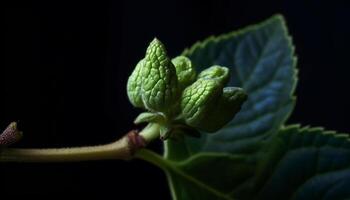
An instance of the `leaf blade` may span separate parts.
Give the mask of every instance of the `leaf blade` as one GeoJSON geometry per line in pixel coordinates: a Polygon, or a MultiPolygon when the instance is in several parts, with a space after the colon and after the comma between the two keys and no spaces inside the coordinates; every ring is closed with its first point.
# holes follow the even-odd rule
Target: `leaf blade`
{"type": "Polygon", "coordinates": [[[191,59],[197,70],[201,70],[212,65],[216,64],[229,67],[233,78],[229,81],[229,86],[243,87],[248,95],[248,100],[243,106],[241,110],[232,121],[218,132],[210,135],[204,134],[202,139],[185,138],[184,144],[177,148],[173,148],[172,140],[165,143],[165,157],[174,160],[180,160],[199,152],[218,152],[247,153],[256,151],[261,145],[261,140],[274,134],[286,120],[294,107],[295,99],[293,95],[296,85],[296,59],[294,55],[294,49],[283,18],[282,16],[277,15],[257,25],[247,27],[241,30],[215,37],[211,37],[202,42],[198,42],[189,49],[186,49],[183,54],[191,59]],[[187,154],[183,151],[187,148],[187,154]],[[182,153],[175,153],[180,150],[182,153]]]}
{"type": "MultiPolygon", "coordinates": [[[[209,173],[213,173],[215,177],[222,177],[222,173],[227,175],[224,181],[234,178],[234,166],[226,165],[233,171],[230,173],[217,167],[213,170],[206,165],[193,163],[195,159],[187,163],[192,170],[187,171],[188,175],[195,176],[199,172],[203,172],[197,179],[206,183],[230,198],[241,199],[269,199],[273,198],[284,199],[311,199],[307,197],[334,199],[350,198],[349,191],[343,189],[349,187],[350,182],[343,178],[349,175],[350,163],[350,140],[346,134],[337,134],[333,131],[326,131],[321,128],[301,127],[297,125],[287,127],[280,130],[294,107],[295,101],[294,92],[297,80],[296,60],[290,37],[287,32],[284,20],[281,16],[275,16],[261,24],[249,27],[240,31],[217,37],[211,37],[205,41],[197,43],[190,49],[185,50],[183,54],[191,58],[199,70],[213,64],[217,64],[230,67],[235,78],[230,81],[231,86],[243,87],[251,97],[233,121],[219,132],[215,134],[196,139],[186,137],[184,142],[166,141],[164,158],[175,164],[174,166],[181,168],[181,163],[199,155],[210,153],[221,153],[227,155],[226,162],[230,162],[229,157],[237,154],[247,156],[239,165],[254,165],[252,172],[244,174],[243,178],[233,184],[226,183],[218,186],[213,177],[209,183],[206,179],[209,173]],[[323,194],[314,192],[323,189],[319,188],[313,192],[309,188],[315,188],[313,182],[323,180],[327,189],[323,194]],[[251,47],[254,42],[262,47],[259,52],[255,51],[251,47]],[[332,175],[323,177],[318,177],[317,173],[321,171],[332,175]],[[264,37],[273,37],[270,42],[262,43],[264,37]],[[268,69],[262,78],[256,80],[252,78],[260,75],[268,69]],[[336,162],[329,165],[331,157],[337,157],[336,162]],[[228,184],[232,187],[230,192],[225,189],[228,184]],[[276,32],[270,35],[268,29],[272,29],[276,32]],[[295,166],[294,170],[290,170],[290,166],[295,166]],[[254,31],[259,35],[254,36],[254,31]],[[270,50],[274,49],[274,55],[270,50]],[[283,43],[282,47],[277,45],[283,43]],[[284,191],[279,193],[275,191],[284,191]]],[[[221,197],[215,197],[205,198],[210,195],[204,190],[192,190],[190,185],[183,180],[174,175],[170,175],[169,184],[176,183],[172,188],[173,197],[177,197],[181,199],[224,199],[221,197]]],[[[171,174],[171,171],[167,170],[167,174],[171,174]]]]}
{"type": "MultiPolygon", "coordinates": [[[[344,134],[338,134],[334,132],[326,131],[321,128],[301,128],[298,126],[289,126],[281,130],[281,131],[267,147],[265,159],[261,161],[258,167],[256,183],[256,199],[267,199],[271,198],[286,199],[323,199],[328,191],[328,186],[334,186],[338,185],[337,181],[347,181],[346,177],[350,177],[350,148],[347,146],[350,142],[349,137],[344,137],[344,134]],[[342,140],[342,146],[333,142],[334,140],[342,140]],[[281,143],[278,145],[273,145],[277,143],[281,143]],[[315,186],[315,180],[317,183],[315,186]]],[[[341,192],[349,198],[350,193],[341,192]]],[[[345,184],[349,186],[350,182],[345,184]]]]}
{"type": "Polygon", "coordinates": [[[202,152],[181,161],[172,161],[162,158],[164,162],[168,163],[164,169],[167,175],[171,188],[173,199],[208,199],[212,200],[231,199],[237,199],[244,200],[253,199],[262,200],[274,198],[275,199],[291,199],[295,200],[314,199],[333,199],[338,200],[350,198],[350,193],[348,189],[350,185],[349,176],[350,178],[350,139],[348,135],[343,134],[339,134],[333,131],[326,131],[321,128],[300,127],[299,125],[293,125],[284,128],[266,145],[262,154],[258,155],[246,154],[234,155],[227,153],[215,153],[202,152]]]}
{"type": "Polygon", "coordinates": [[[253,168],[246,164],[250,162],[244,155],[237,156],[221,153],[201,153],[181,162],[166,161],[171,163],[167,169],[165,170],[170,183],[173,199],[235,199],[231,196],[232,190],[232,185],[239,185],[241,181],[246,178],[247,174],[251,175],[253,172],[253,168]],[[236,176],[234,176],[230,179],[224,179],[227,174],[224,173],[217,177],[218,174],[206,174],[206,176],[202,176],[202,173],[218,168],[218,166],[224,171],[229,171],[233,170],[236,176]]]}

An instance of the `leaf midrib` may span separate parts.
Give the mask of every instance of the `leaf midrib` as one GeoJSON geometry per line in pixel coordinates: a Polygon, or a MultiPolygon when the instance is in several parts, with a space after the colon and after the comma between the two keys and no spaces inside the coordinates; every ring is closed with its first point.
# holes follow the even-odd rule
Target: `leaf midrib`
{"type": "Polygon", "coordinates": [[[189,157],[186,161],[180,162],[176,162],[164,159],[162,159],[164,164],[167,167],[163,169],[166,173],[168,172],[169,174],[169,170],[176,174],[181,176],[185,179],[206,190],[210,192],[215,195],[224,199],[230,200],[234,200],[234,199],[213,188],[210,186],[191,176],[189,175],[185,172],[177,167],[176,166],[184,165],[184,164],[190,160],[193,160],[195,156],[196,158],[198,155],[197,153],[197,155],[189,157]]]}
{"type": "MultiPolygon", "coordinates": [[[[156,153],[153,153],[155,152],[149,150],[143,149],[138,152],[135,156],[136,157],[142,159],[151,163],[162,169],[166,174],[170,174],[170,172],[171,172],[182,177],[187,180],[209,192],[223,199],[230,200],[235,200],[227,195],[202,182],[199,180],[189,175],[178,167],[177,166],[185,165],[187,163],[200,156],[205,155],[213,156],[217,155],[221,155],[223,154],[215,153],[203,153],[194,155],[183,161],[179,162],[169,160],[165,159],[156,153]]],[[[171,192],[172,191],[174,191],[174,188],[171,188],[171,192]]],[[[170,185],[170,187],[173,187],[173,185],[170,185]]]]}

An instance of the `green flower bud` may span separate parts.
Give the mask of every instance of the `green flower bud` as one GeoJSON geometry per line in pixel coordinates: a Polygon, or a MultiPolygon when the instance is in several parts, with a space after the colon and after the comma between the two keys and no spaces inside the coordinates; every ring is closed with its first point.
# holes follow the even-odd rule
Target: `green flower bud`
{"type": "Polygon", "coordinates": [[[184,90],[181,100],[181,108],[182,112],[181,117],[184,119],[185,123],[200,130],[208,132],[215,132],[231,120],[240,109],[241,106],[247,97],[243,90],[240,88],[228,87],[224,88],[225,84],[229,81],[229,69],[225,67],[213,66],[203,71],[199,74],[196,82],[195,82],[184,90]]]}
{"type": "Polygon", "coordinates": [[[220,84],[225,85],[227,84],[230,78],[229,69],[225,67],[217,66],[219,65],[215,65],[211,67],[204,70],[198,75],[198,79],[213,79],[219,82],[220,84]]]}
{"type": "Polygon", "coordinates": [[[189,134],[194,136],[198,136],[199,130],[209,132],[215,132],[229,122],[240,109],[247,96],[241,88],[229,87],[225,87],[230,78],[229,70],[228,68],[215,65],[201,72],[196,79],[196,72],[190,60],[184,56],[179,56],[170,60],[163,44],[155,38],[148,47],[144,58],[136,66],[127,83],[127,91],[130,102],[136,107],[144,108],[150,111],[142,113],[135,119],[134,123],[154,123],[159,125],[159,132],[161,139],[166,139],[169,137],[176,138],[183,137],[184,134],[189,134]]]}
{"type": "Polygon", "coordinates": [[[187,57],[183,56],[179,56],[172,59],[172,63],[173,63],[176,69],[176,73],[178,78],[179,86],[183,89],[188,86],[195,81],[196,77],[196,72],[192,65],[192,62],[187,57]]]}
{"type": "Polygon", "coordinates": [[[146,54],[144,60],[144,65],[142,69],[142,82],[141,89],[142,99],[144,104],[146,108],[152,111],[156,111],[166,113],[171,112],[169,107],[175,103],[178,97],[179,92],[178,89],[178,82],[175,68],[167,55],[166,50],[164,46],[159,40],[155,38],[150,44],[147,49],[146,54]]]}
{"type": "Polygon", "coordinates": [[[221,94],[223,86],[216,81],[212,79],[199,79],[184,90],[181,100],[181,108],[182,112],[181,117],[183,117],[187,125],[200,129],[201,129],[203,120],[209,113],[215,105],[217,99],[221,94]]]}
{"type": "Polygon", "coordinates": [[[127,93],[129,100],[132,104],[133,106],[141,108],[144,108],[144,105],[142,100],[141,91],[141,86],[142,82],[141,79],[142,79],[141,75],[141,71],[144,64],[144,59],[143,59],[139,61],[134,70],[130,76],[127,83],[127,93]]]}
{"type": "Polygon", "coordinates": [[[242,104],[246,101],[247,97],[246,93],[241,88],[233,87],[225,87],[221,96],[215,104],[216,106],[212,107],[210,111],[208,111],[208,113],[202,120],[203,123],[201,123],[201,129],[206,131],[207,132],[215,132],[221,128],[234,118],[234,116],[238,113],[241,108],[242,104]]]}

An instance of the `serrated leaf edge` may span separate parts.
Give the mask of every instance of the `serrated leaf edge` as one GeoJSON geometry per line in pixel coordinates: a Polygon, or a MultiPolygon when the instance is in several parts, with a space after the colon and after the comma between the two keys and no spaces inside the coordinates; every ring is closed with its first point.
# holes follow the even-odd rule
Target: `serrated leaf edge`
{"type": "Polygon", "coordinates": [[[292,129],[298,129],[298,134],[302,133],[304,131],[310,132],[314,132],[316,131],[323,135],[333,135],[333,137],[340,138],[342,138],[349,142],[350,142],[350,135],[346,133],[338,133],[337,131],[333,130],[327,130],[323,127],[321,126],[317,126],[313,127],[308,125],[304,126],[303,126],[300,124],[291,124],[293,125],[288,125],[281,128],[280,131],[282,131],[281,135],[282,134],[286,134],[287,132],[288,131],[292,129]]]}
{"type": "MultiPolygon", "coordinates": [[[[290,35],[288,31],[287,24],[285,18],[280,14],[276,14],[259,23],[252,25],[247,26],[241,29],[230,32],[225,34],[221,34],[217,36],[212,35],[202,41],[198,41],[193,45],[189,48],[185,48],[185,50],[180,54],[187,56],[192,53],[196,50],[205,48],[208,43],[211,42],[217,43],[222,40],[227,39],[231,37],[236,37],[240,35],[242,35],[248,32],[255,31],[261,28],[277,21],[282,25],[283,32],[287,40],[288,44],[288,48],[292,49],[291,50],[292,64],[292,68],[294,69],[293,76],[294,83],[291,90],[290,95],[293,101],[294,107],[296,100],[296,96],[294,95],[296,88],[298,80],[298,69],[296,68],[297,62],[297,57],[295,54],[295,48],[292,41],[292,37],[290,35]]],[[[284,119],[282,124],[284,124],[291,114],[291,111],[284,119]]]]}
{"type": "MultiPolygon", "coordinates": [[[[341,138],[350,143],[350,135],[345,133],[339,133],[336,131],[331,130],[327,130],[323,127],[318,126],[314,127],[313,127],[309,125],[303,126],[300,124],[293,124],[291,125],[285,126],[281,128],[279,133],[274,137],[278,138],[282,138],[284,134],[290,134],[289,130],[290,131],[294,129],[295,131],[294,135],[295,134],[313,134],[317,131],[317,134],[328,136],[332,136],[335,138],[341,138]]],[[[263,155],[264,159],[261,160],[256,169],[257,169],[256,174],[255,181],[253,182],[257,183],[256,181],[260,182],[262,177],[262,167],[268,163],[268,158],[270,158],[269,156],[263,155]]],[[[273,169],[268,169],[274,171],[278,166],[282,160],[278,160],[274,166],[273,169]]],[[[266,145],[263,151],[267,151],[270,149],[271,145],[266,145]]],[[[283,143],[282,140],[277,140],[274,144],[278,144],[276,142],[280,145],[283,143]]],[[[328,146],[332,147],[337,148],[337,146],[331,145],[328,146]]],[[[272,181],[268,177],[267,182],[272,181]]],[[[260,191],[262,190],[255,191],[259,193],[262,192],[260,191]]],[[[293,151],[293,148],[289,150],[293,151]]]]}

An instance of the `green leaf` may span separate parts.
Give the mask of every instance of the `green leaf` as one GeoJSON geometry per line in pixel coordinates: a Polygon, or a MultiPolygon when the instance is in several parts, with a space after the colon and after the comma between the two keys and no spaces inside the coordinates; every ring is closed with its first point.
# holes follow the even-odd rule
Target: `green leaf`
{"type": "Polygon", "coordinates": [[[337,134],[333,131],[326,131],[321,128],[300,128],[297,124],[283,129],[280,132],[271,142],[267,147],[264,153],[264,159],[258,165],[254,185],[254,192],[250,192],[246,199],[282,199],[305,200],[315,199],[332,200],[350,199],[350,140],[348,134],[337,134]]]}
{"type": "Polygon", "coordinates": [[[168,160],[151,151],[143,149],[137,152],[136,157],[143,159],[150,162],[164,170],[168,179],[173,199],[176,200],[204,200],[208,199],[212,200],[221,199],[233,199],[233,195],[235,194],[235,188],[240,188],[245,186],[245,180],[250,177],[255,173],[255,159],[245,155],[232,155],[225,153],[200,153],[180,162],[168,160]]]}
{"type": "Polygon", "coordinates": [[[248,99],[244,104],[241,110],[232,121],[218,132],[214,134],[202,134],[201,139],[191,138],[187,137],[184,142],[167,141],[165,145],[165,158],[173,160],[182,160],[187,158],[200,152],[216,152],[247,153],[255,151],[261,146],[261,141],[277,132],[277,131],[286,120],[294,107],[295,101],[293,95],[296,84],[296,59],[294,56],[294,49],[291,43],[291,39],[287,32],[286,26],[282,16],[277,15],[257,25],[251,26],[239,31],[234,32],[216,37],[211,37],[202,42],[198,42],[192,47],[184,51],[183,54],[191,59],[198,71],[213,65],[220,65],[229,67],[232,77],[228,85],[238,87],[242,87],[248,95],[248,99]]]}
{"type": "Polygon", "coordinates": [[[326,131],[321,128],[311,128],[307,127],[301,128],[297,124],[281,129],[265,147],[258,159],[251,155],[243,154],[213,153],[205,152],[197,154],[181,161],[173,161],[165,159],[153,153],[141,156],[144,159],[154,163],[163,169],[167,176],[173,199],[178,200],[219,200],[230,199],[249,200],[253,199],[260,200],[280,199],[301,200],[321,199],[326,200],[341,200],[350,198],[350,139],[348,134],[337,134],[332,131],[326,131]]]}
{"type": "Polygon", "coordinates": [[[233,199],[235,188],[239,188],[246,179],[247,177],[251,177],[254,173],[254,165],[253,161],[249,160],[249,157],[243,155],[233,156],[229,154],[221,153],[200,153],[195,156],[180,162],[175,162],[167,161],[172,164],[166,170],[167,177],[169,181],[172,193],[173,199],[184,200],[190,199],[191,200],[203,200],[208,199],[212,200],[219,199],[233,199]]]}
{"type": "Polygon", "coordinates": [[[197,69],[202,69],[216,64],[231,67],[232,78],[229,85],[243,88],[248,93],[248,101],[234,120],[216,134],[204,134],[200,139],[185,137],[184,141],[168,140],[165,144],[165,152],[162,162],[167,163],[163,168],[167,175],[173,199],[238,199],[243,200],[248,199],[341,199],[350,198],[349,190],[350,186],[350,142],[348,137],[318,128],[301,128],[297,126],[293,126],[280,130],[294,107],[295,99],[293,95],[296,84],[296,75],[294,51],[283,18],[278,15],[260,24],[246,28],[240,31],[217,37],[212,37],[203,42],[198,43],[182,54],[192,60],[197,69]]]}

